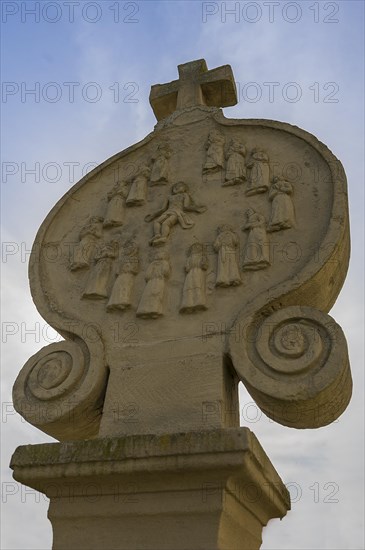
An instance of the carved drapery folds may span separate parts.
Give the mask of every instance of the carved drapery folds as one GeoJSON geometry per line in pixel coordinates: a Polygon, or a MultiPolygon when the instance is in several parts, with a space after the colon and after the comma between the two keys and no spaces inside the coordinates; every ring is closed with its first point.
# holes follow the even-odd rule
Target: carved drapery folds
{"type": "Polygon", "coordinates": [[[141,206],[146,203],[147,198],[148,184],[149,178],[151,173],[151,169],[147,166],[142,166],[138,171],[137,175],[132,179],[132,183],[127,197],[126,204],[128,206],[141,206]]]}
{"type": "Polygon", "coordinates": [[[218,235],[213,246],[218,255],[217,264],[217,276],[215,284],[217,287],[239,286],[242,282],[239,270],[238,260],[239,244],[239,240],[237,234],[233,232],[232,228],[229,224],[224,224],[218,228],[218,235]]]}
{"type": "Polygon", "coordinates": [[[244,253],[243,268],[245,270],[258,270],[266,268],[270,265],[270,250],[269,243],[266,231],[266,221],[264,217],[251,208],[246,211],[246,222],[242,229],[248,232],[247,240],[244,253]]]}
{"type": "Polygon", "coordinates": [[[166,282],[170,275],[171,270],[168,253],[164,250],[160,250],[155,253],[154,258],[147,269],[145,277],[146,283],[137,311],[137,315],[138,317],[155,319],[163,315],[164,298],[166,282]]]}
{"type": "Polygon", "coordinates": [[[156,153],[153,158],[153,163],[150,177],[150,181],[151,185],[164,185],[168,184],[169,180],[169,159],[171,155],[170,149],[167,143],[162,143],[158,145],[156,153]]]}
{"type": "Polygon", "coordinates": [[[112,288],[112,291],[106,307],[108,311],[112,311],[119,310],[123,311],[131,306],[132,302],[135,279],[135,277],[139,271],[139,250],[137,245],[132,241],[128,241],[122,248],[122,256],[119,260],[119,264],[117,268],[116,278],[112,288]]]}
{"type": "Polygon", "coordinates": [[[271,209],[271,214],[268,226],[268,231],[279,231],[283,229],[289,229],[295,225],[295,214],[293,202],[291,196],[293,192],[293,188],[292,184],[283,178],[275,177],[269,191],[269,198],[272,204],[271,209]]]}
{"type": "Polygon", "coordinates": [[[103,242],[95,255],[94,261],[94,265],[89,275],[85,289],[82,296],[83,298],[94,299],[100,299],[107,298],[109,293],[109,285],[113,261],[116,255],[116,245],[115,241],[111,241],[107,242],[103,242]]]}
{"type": "Polygon", "coordinates": [[[226,164],[225,179],[224,186],[238,185],[245,182],[247,178],[247,174],[245,162],[246,152],[246,147],[240,142],[236,140],[231,140],[226,155],[227,162],[226,164]]]}
{"type": "Polygon", "coordinates": [[[263,151],[256,149],[252,151],[250,159],[246,166],[250,169],[249,175],[248,184],[246,191],[246,195],[249,196],[255,195],[261,193],[265,193],[268,189],[270,185],[270,173],[269,158],[267,154],[263,151]]]}
{"type": "Polygon", "coordinates": [[[112,189],[107,195],[108,204],[103,225],[105,227],[121,226],[124,222],[125,199],[126,199],[128,193],[127,188],[127,183],[123,182],[117,182],[112,189]]]}
{"type": "Polygon", "coordinates": [[[222,169],[224,165],[224,155],[225,137],[220,131],[216,130],[212,130],[209,135],[206,144],[206,160],[203,169],[203,173],[214,173],[222,169]]]}
{"type": "Polygon", "coordinates": [[[85,226],[80,231],[79,238],[79,242],[73,251],[73,254],[70,260],[70,269],[73,271],[89,267],[93,259],[98,246],[98,242],[102,236],[102,228],[103,218],[94,215],[85,226]]]}
{"type": "Polygon", "coordinates": [[[182,301],[180,309],[180,313],[190,313],[201,310],[207,309],[206,300],[206,272],[208,268],[208,260],[204,250],[204,246],[199,243],[195,243],[189,248],[187,261],[185,266],[186,274],[183,289],[182,301]]]}

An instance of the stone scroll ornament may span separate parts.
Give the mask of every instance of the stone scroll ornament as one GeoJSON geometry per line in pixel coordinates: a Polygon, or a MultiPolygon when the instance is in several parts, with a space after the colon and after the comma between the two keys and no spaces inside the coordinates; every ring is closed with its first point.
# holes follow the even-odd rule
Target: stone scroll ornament
{"type": "Polygon", "coordinates": [[[107,380],[121,368],[132,369],[136,362],[138,375],[143,378],[143,366],[151,352],[178,362],[178,354],[189,350],[190,342],[199,353],[217,352],[242,382],[265,414],[280,424],[297,428],[316,428],[333,422],[346,408],[351,396],[352,384],[345,336],[337,323],[328,314],[345,280],[350,251],[346,177],[340,161],[314,136],[293,125],[267,120],[225,118],[221,109],[238,103],[232,70],[228,65],[209,71],[203,59],[179,65],[179,79],[166,84],[151,86],[150,103],[158,121],[153,132],[140,142],[111,157],[73,186],[51,211],[38,231],[30,259],[29,274],[32,296],[41,315],[65,340],[40,349],[23,367],[14,385],[14,406],[31,423],[59,440],[91,438],[110,432],[101,429],[110,385],[107,380]],[[124,327],[132,327],[135,338],[130,341],[124,327]],[[134,179],[130,181],[130,166],[136,167],[134,179]],[[123,242],[118,252],[112,244],[117,240],[123,242]],[[48,262],[50,247],[56,252],[48,262]]]}

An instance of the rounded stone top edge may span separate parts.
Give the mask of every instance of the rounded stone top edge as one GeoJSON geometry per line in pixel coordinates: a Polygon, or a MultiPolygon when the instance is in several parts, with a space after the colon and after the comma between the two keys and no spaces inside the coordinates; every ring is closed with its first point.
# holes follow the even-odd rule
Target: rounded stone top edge
{"type": "Polygon", "coordinates": [[[220,108],[218,112],[214,113],[214,117],[217,122],[227,125],[247,125],[272,127],[274,129],[286,131],[308,141],[311,145],[315,144],[325,151],[320,151],[321,153],[326,152],[330,154],[337,161],[342,165],[341,161],[337,157],[328,146],[308,130],[304,129],[297,125],[285,121],[272,119],[258,118],[232,118],[226,117],[222,110],[220,108]]]}
{"type": "Polygon", "coordinates": [[[167,117],[156,122],[154,129],[151,133],[151,137],[160,133],[164,130],[173,127],[173,122],[182,115],[197,110],[203,111],[206,115],[205,119],[210,117],[220,124],[227,126],[240,126],[250,125],[258,127],[270,127],[275,130],[279,130],[285,131],[297,137],[306,141],[320,152],[324,157],[329,156],[332,161],[334,160],[340,164],[346,180],[345,172],[342,164],[338,157],[334,154],[330,148],[312,133],[308,130],[304,129],[297,125],[285,121],[272,119],[258,118],[232,118],[226,117],[222,108],[199,105],[182,109],[173,113],[167,117]]]}

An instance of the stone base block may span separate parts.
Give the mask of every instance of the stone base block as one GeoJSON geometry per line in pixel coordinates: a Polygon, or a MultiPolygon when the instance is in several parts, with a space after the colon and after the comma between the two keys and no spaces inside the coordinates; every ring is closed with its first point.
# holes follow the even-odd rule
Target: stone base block
{"type": "Polygon", "coordinates": [[[247,428],[230,429],[163,435],[142,435],[18,447],[10,463],[16,480],[44,493],[50,498],[49,516],[53,529],[53,550],[64,550],[73,548],[92,550],[203,550],[251,550],[260,548],[263,528],[271,518],[282,518],[290,508],[289,494],[271,463],[253,433],[247,428]]]}

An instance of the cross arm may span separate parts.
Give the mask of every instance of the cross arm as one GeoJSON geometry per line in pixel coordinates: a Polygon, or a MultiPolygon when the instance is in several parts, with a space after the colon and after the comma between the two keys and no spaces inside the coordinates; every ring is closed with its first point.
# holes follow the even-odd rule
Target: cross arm
{"type": "Polygon", "coordinates": [[[199,79],[205,101],[207,106],[226,107],[237,104],[237,92],[231,65],[224,65],[201,74],[199,79]]]}
{"type": "Polygon", "coordinates": [[[150,103],[157,120],[160,120],[168,116],[174,112],[176,108],[179,85],[179,80],[175,80],[171,82],[166,84],[158,84],[151,86],[151,90],[149,98],[150,103]]]}

